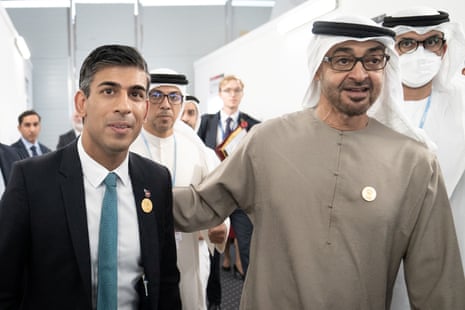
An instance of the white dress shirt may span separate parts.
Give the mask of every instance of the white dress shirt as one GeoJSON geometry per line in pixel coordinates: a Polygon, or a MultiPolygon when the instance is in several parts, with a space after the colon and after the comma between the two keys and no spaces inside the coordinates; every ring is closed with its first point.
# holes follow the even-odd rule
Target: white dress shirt
{"type": "Polygon", "coordinates": [[[3,172],[1,170],[0,168],[0,199],[1,197],[2,196],[5,189],[5,184],[3,176],[3,172]]]}
{"type": "MultiPolygon", "coordinates": [[[[135,287],[143,272],[141,261],[138,220],[131,181],[129,176],[128,161],[128,155],[121,165],[116,169],[111,172],[117,173],[118,233],[118,310],[132,310],[137,308],[138,301],[138,297],[135,287]]],[[[94,160],[86,153],[79,137],[78,147],[78,151],[82,166],[84,181],[85,198],[90,246],[92,281],[92,293],[93,307],[96,308],[97,284],[98,242],[101,211],[105,187],[103,182],[109,171],[94,160]]]]}
{"type": "Polygon", "coordinates": [[[233,130],[237,127],[238,123],[239,114],[239,110],[234,113],[230,115],[226,114],[223,110],[220,110],[220,119],[219,126],[220,126],[217,131],[217,145],[221,144],[223,141],[223,137],[224,133],[226,130],[226,120],[230,117],[232,118],[231,127],[232,131],[233,130]]]}

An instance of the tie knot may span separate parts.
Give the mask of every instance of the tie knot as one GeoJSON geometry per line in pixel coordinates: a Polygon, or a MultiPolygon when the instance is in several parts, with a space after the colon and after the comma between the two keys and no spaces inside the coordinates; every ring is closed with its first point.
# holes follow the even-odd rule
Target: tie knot
{"type": "Polygon", "coordinates": [[[108,174],[104,180],[105,185],[108,186],[112,187],[116,187],[116,185],[117,175],[113,172],[112,172],[108,174]]]}

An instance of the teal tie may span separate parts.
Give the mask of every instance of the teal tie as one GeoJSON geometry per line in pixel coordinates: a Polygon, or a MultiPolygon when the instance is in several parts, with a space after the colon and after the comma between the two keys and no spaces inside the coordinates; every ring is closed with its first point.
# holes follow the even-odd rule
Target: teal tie
{"type": "Polygon", "coordinates": [[[106,186],[101,214],[98,251],[98,273],[97,296],[97,310],[117,310],[117,244],[118,222],[116,185],[117,175],[113,172],[108,174],[104,181],[106,186]]]}

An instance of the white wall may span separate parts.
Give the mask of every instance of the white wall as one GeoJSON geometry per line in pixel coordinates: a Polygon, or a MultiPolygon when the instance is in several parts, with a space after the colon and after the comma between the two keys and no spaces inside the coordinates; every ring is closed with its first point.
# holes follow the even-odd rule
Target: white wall
{"type": "MultiPolygon", "coordinates": [[[[70,129],[71,125],[70,116],[73,108],[71,89],[68,84],[72,70],[68,46],[68,8],[12,8],[7,10],[18,32],[26,39],[32,52],[33,74],[33,86],[34,107],[42,117],[42,128],[39,140],[52,149],[56,146],[58,135],[70,129]]],[[[221,6],[199,6],[197,7],[143,7],[140,12],[141,36],[141,50],[151,68],[168,67],[186,74],[191,83],[190,90],[193,90],[194,78],[193,62],[226,43],[225,9],[221,6]]],[[[76,78],[82,62],[89,52],[100,45],[117,43],[136,45],[134,7],[130,4],[85,4],[81,3],[76,5],[75,45],[76,63],[76,78]]],[[[231,13],[231,30],[233,39],[268,21],[272,8],[256,8],[234,7],[231,13]]]]}
{"type": "Polygon", "coordinates": [[[31,76],[30,72],[31,68],[30,63],[24,60],[15,44],[15,40],[17,33],[9,17],[4,8],[0,6],[0,37],[2,41],[0,45],[0,120],[1,127],[0,134],[0,142],[7,144],[11,144],[18,137],[17,124],[17,117],[19,113],[26,109],[31,99],[31,86],[30,82],[31,76]]]}
{"type": "MultiPolygon", "coordinates": [[[[234,74],[243,80],[245,85],[244,96],[240,109],[262,120],[274,117],[289,112],[301,109],[302,105],[302,100],[309,82],[306,51],[311,31],[311,21],[286,33],[280,33],[277,26],[284,21],[295,19],[295,16],[311,7],[313,2],[318,0],[313,0],[305,3],[260,27],[248,34],[200,59],[194,63],[195,75],[195,94],[201,100],[201,112],[215,113],[221,106],[221,102],[217,95],[210,93],[210,78],[222,74],[234,74]]],[[[465,12],[463,3],[455,0],[444,0],[439,7],[437,1],[420,1],[398,0],[371,2],[359,0],[338,0],[337,8],[325,17],[335,14],[354,14],[374,17],[385,13],[390,14],[402,8],[423,5],[434,7],[449,12],[452,20],[465,24],[465,12]]]]}

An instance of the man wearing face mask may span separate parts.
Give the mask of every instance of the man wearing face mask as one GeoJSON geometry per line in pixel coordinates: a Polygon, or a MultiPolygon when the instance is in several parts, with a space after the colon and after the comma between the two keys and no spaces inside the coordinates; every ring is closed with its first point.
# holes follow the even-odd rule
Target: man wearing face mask
{"type": "MultiPolygon", "coordinates": [[[[391,28],[396,32],[396,50],[400,56],[400,62],[404,101],[400,107],[411,121],[428,135],[436,145],[436,151],[442,170],[453,212],[455,225],[463,262],[465,257],[465,124],[465,91],[461,77],[461,71],[465,57],[465,36],[459,24],[451,22],[448,13],[425,7],[417,7],[398,12],[390,16],[385,17],[383,26],[391,28]]],[[[402,270],[400,271],[395,286],[391,310],[409,309],[405,283],[402,270]]]]}

